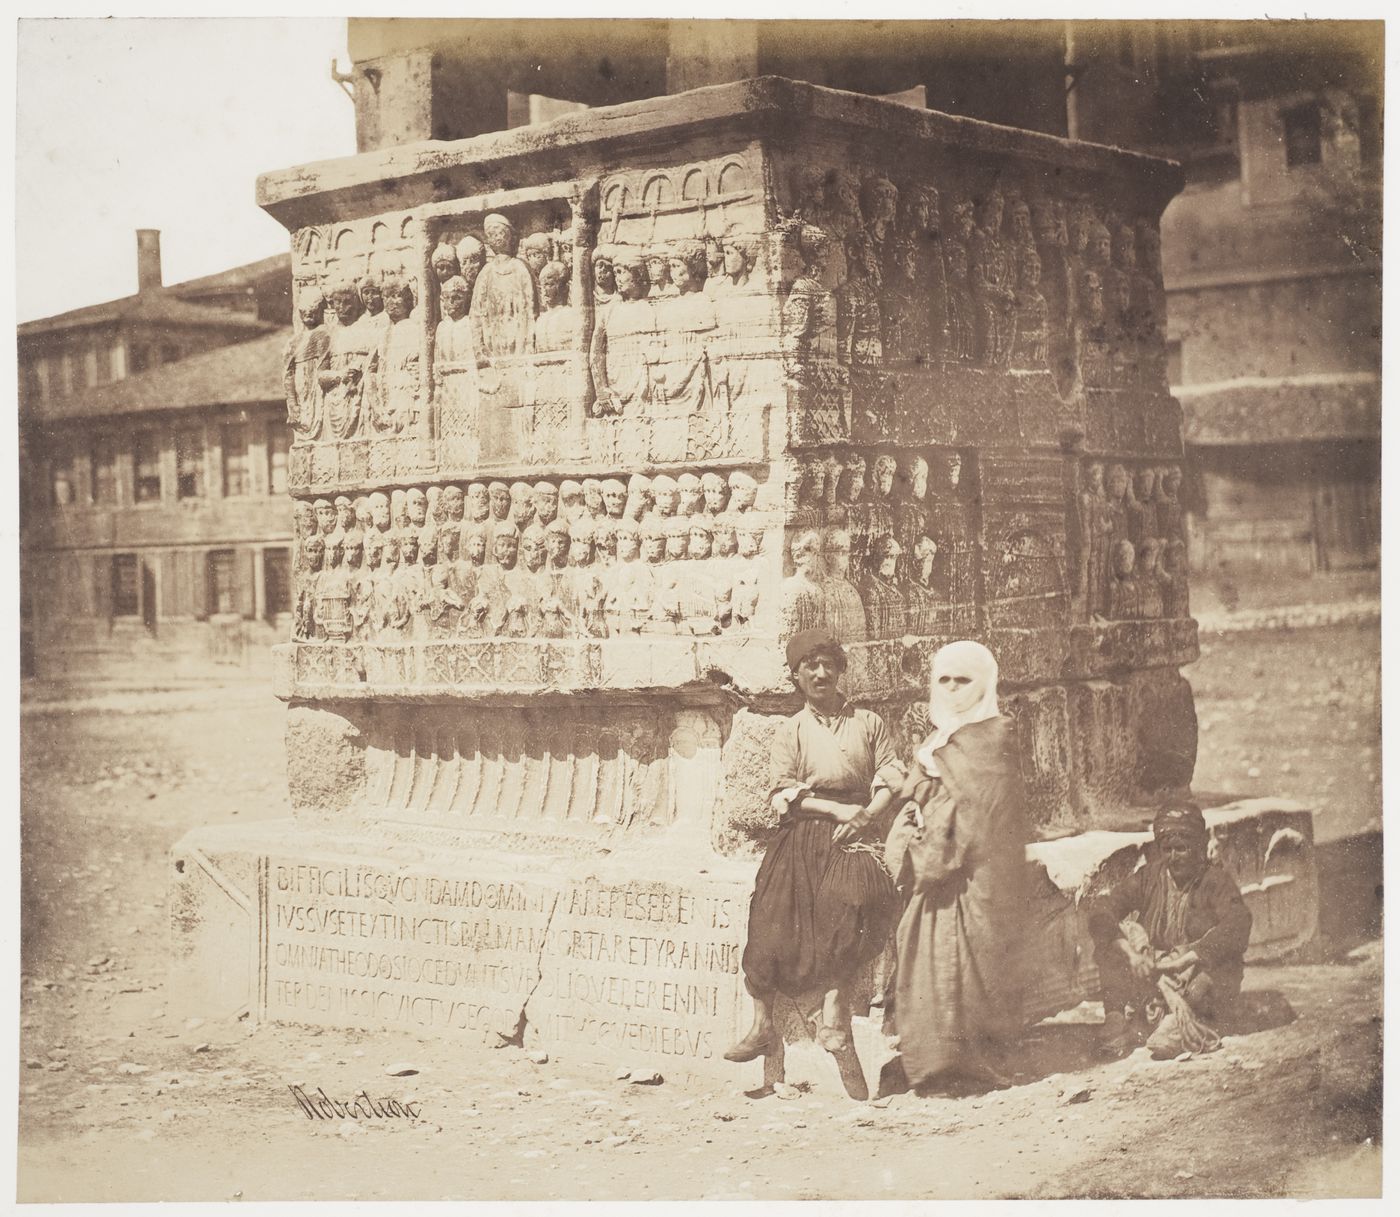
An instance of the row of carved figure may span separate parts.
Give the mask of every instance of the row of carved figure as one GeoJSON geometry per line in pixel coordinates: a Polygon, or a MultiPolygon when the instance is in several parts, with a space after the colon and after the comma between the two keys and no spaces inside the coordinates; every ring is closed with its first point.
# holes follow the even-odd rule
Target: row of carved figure
{"type": "Polygon", "coordinates": [[[880,174],[861,177],[851,169],[803,165],[794,172],[788,221],[802,268],[794,287],[819,301],[823,292],[834,293],[834,355],[854,366],[892,360],[974,364],[994,368],[1040,369],[1053,356],[1052,346],[1073,346],[1077,341],[1110,342],[1124,361],[1138,355],[1130,347],[1152,346],[1166,315],[1160,275],[1160,240],[1155,224],[1099,213],[1089,201],[1005,194],[995,186],[976,196],[959,195],[945,213],[938,189],[928,182],[898,186],[880,174]]]}
{"type": "Polygon", "coordinates": [[[509,519],[463,526],[402,526],[385,533],[354,528],[306,537],[299,546],[294,636],[301,641],[403,641],[458,637],[602,638],[633,634],[708,635],[745,628],[757,612],[763,527],[759,514],[713,517],[703,514],[644,520],[558,516],[546,526],[537,520],[521,528],[509,519]]]}
{"type": "Polygon", "coordinates": [[[1083,597],[1086,611],[1090,618],[1188,617],[1187,555],[1183,508],[1178,496],[1183,475],[1178,467],[1141,466],[1132,474],[1124,464],[1089,464],[1077,503],[1078,556],[1074,591],[1083,597]]]}

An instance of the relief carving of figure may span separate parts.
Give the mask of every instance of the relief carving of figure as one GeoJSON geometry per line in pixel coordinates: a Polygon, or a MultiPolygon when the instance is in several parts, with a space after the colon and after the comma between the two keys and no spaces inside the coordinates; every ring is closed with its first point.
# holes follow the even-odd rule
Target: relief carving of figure
{"type": "Polygon", "coordinates": [[[716,604],[715,617],[722,630],[730,629],[734,625],[733,608],[733,591],[741,560],[737,555],[737,532],[732,521],[727,517],[710,515],[713,531],[713,556],[709,563],[716,604]]]}
{"type": "Polygon", "coordinates": [[[601,571],[609,568],[616,562],[617,544],[617,529],[621,519],[606,516],[594,521],[594,563],[601,571]]]}
{"type": "MultiPolygon", "coordinates": [[[[695,239],[678,242],[668,255],[669,288],[655,308],[656,324],[662,335],[661,358],[653,368],[651,401],[656,415],[693,416],[710,413],[714,399],[714,380],[711,363],[711,345],[717,335],[718,320],[714,302],[704,294],[704,245],[695,239]]],[[[683,449],[675,455],[684,456],[683,449]]]]}
{"type": "Polygon", "coordinates": [[[725,247],[720,239],[711,235],[704,239],[705,260],[704,291],[706,295],[712,298],[725,292],[729,286],[725,271],[725,247]]]}
{"type": "Polygon", "coordinates": [[[518,257],[526,265],[536,286],[537,313],[539,310],[539,281],[544,268],[553,258],[552,242],[548,233],[537,232],[526,236],[519,242],[518,257]]]}
{"type": "MultiPolygon", "coordinates": [[[[348,562],[352,570],[349,609],[352,627],[352,637],[362,641],[372,639],[377,631],[376,608],[376,585],[384,547],[383,536],[377,532],[360,533],[359,547],[362,558],[348,562]]],[[[353,557],[355,547],[347,537],[347,560],[353,557]]]]}
{"type": "Polygon", "coordinates": [[[789,233],[786,251],[799,268],[783,305],[781,316],[782,340],[785,368],[790,379],[801,382],[820,379],[820,367],[834,363],[837,353],[836,308],[830,280],[830,260],[831,238],[818,227],[803,224],[795,234],[789,233]]]}
{"type": "Polygon", "coordinates": [[[324,325],[325,301],[320,291],[314,288],[303,289],[298,301],[298,311],[302,326],[301,332],[288,341],[284,356],[284,372],[283,383],[287,407],[286,420],[299,438],[312,440],[318,436],[321,426],[321,395],[317,376],[329,354],[330,336],[324,325]]]}
{"type": "Polygon", "coordinates": [[[436,282],[443,287],[454,277],[460,277],[460,265],[455,247],[444,238],[435,247],[430,256],[430,264],[436,282]]]}
{"type": "Polygon", "coordinates": [[[678,497],[677,512],[684,517],[700,513],[703,508],[703,495],[700,478],[692,472],[686,471],[678,475],[676,480],[678,497]]]}
{"type": "Polygon", "coordinates": [[[960,608],[976,604],[976,554],[962,489],[962,457],[957,451],[939,454],[934,460],[936,494],[931,496],[928,509],[929,535],[937,545],[934,568],[934,585],[943,604],[960,608]]]}
{"type": "Polygon", "coordinates": [[[1157,516],[1156,485],[1156,471],[1148,466],[1137,471],[1133,494],[1128,498],[1129,536],[1137,549],[1137,571],[1144,590],[1156,579],[1161,537],[1157,516]]]}
{"type": "Polygon", "coordinates": [[[1105,572],[1106,589],[1102,598],[1111,605],[1118,594],[1114,567],[1118,561],[1117,552],[1124,543],[1132,550],[1132,565],[1136,565],[1136,545],[1130,533],[1130,509],[1131,485],[1128,472],[1122,464],[1114,464],[1106,471],[1107,501],[1104,517],[1108,549],[1108,568],[1105,572]]]}
{"type": "Polygon", "coordinates": [[[1115,543],[1112,549],[1112,583],[1110,597],[1110,606],[1112,617],[1117,620],[1131,620],[1140,617],[1140,600],[1136,572],[1136,551],[1131,541],[1125,539],[1115,543]]]}
{"type": "Polygon", "coordinates": [[[841,358],[852,365],[866,367],[877,366],[882,362],[884,350],[884,327],[881,310],[881,269],[874,245],[867,233],[857,228],[846,239],[848,276],[845,287],[846,312],[849,322],[842,335],[841,358]]]}
{"type": "Polygon", "coordinates": [[[594,248],[590,255],[595,308],[599,308],[617,299],[618,295],[614,273],[614,250],[609,246],[601,245],[594,248]]]}
{"type": "Polygon", "coordinates": [[[856,451],[845,454],[839,493],[840,501],[832,513],[833,521],[843,523],[851,539],[852,560],[858,569],[863,569],[870,542],[870,519],[869,504],[864,501],[866,482],[866,459],[856,451]]]}
{"type": "Polygon", "coordinates": [[[860,593],[850,579],[851,541],[849,534],[844,529],[832,528],[825,531],[822,548],[825,577],[820,585],[823,599],[822,618],[826,628],[845,643],[864,641],[868,636],[867,618],[860,593]]]}
{"type": "Polygon", "coordinates": [[[714,471],[707,471],[701,477],[701,490],[703,498],[703,510],[712,517],[716,517],[724,513],[728,500],[728,488],[722,475],[714,471]]]}
{"type": "Polygon", "coordinates": [[[467,605],[458,621],[458,633],[471,637],[485,637],[491,632],[490,611],[490,577],[486,565],[490,539],[487,525],[469,523],[463,532],[461,544],[468,575],[463,580],[462,598],[467,605]]]}
{"type": "Polygon", "coordinates": [[[597,522],[585,516],[580,516],[570,527],[569,571],[563,597],[566,609],[578,635],[582,637],[603,637],[606,633],[605,598],[600,569],[594,564],[594,547],[597,522]]]}
{"type": "Polygon", "coordinates": [[[576,311],[567,304],[569,269],[561,262],[548,262],[541,269],[539,283],[541,311],[535,323],[534,339],[535,349],[538,353],[572,349],[577,343],[577,326],[576,311]]]}
{"type": "Polygon", "coordinates": [[[1090,619],[1106,617],[1111,609],[1108,601],[1109,579],[1108,575],[1110,540],[1113,522],[1105,494],[1103,465],[1096,463],[1088,467],[1086,488],[1078,497],[1078,530],[1079,541],[1077,590],[1086,597],[1086,612],[1090,619]]]}
{"type": "Polygon", "coordinates": [[[929,536],[919,536],[906,558],[910,569],[911,576],[906,582],[906,596],[907,630],[911,635],[928,636],[939,632],[941,606],[935,582],[935,568],[938,546],[929,536]]]}
{"type": "Polygon", "coordinates": [[[1161,594],[1162,616],[1169,618],[1185,618],[1190,616],[1187,562],[1187,548],[1184,540],[1168,540],[1163,552],[1163,565],[1161,577],[1161,594]]]}
{"type": "Polygon", "coordinates": [[[347,496],[342,495],[335,498],[333,505],[336,521],[335,530],[343,536],[355,527],[355,518],[353,504],[347,496]]]}
{"type": "Polygon", "coordinates": [[[762,543],[762,526],[751,513],[734,516],[740,565],[734,577],[730,600],[734,625],[740,629],[746,628],[757,616],[762,573],[761,553],[762,543]]]}
{"type": "Polygon", "coordinates": [[[1015,343],[1011,366],[1022,369],[1042,369],[1048,365],[1049,347],[1049,311],[1047,302],[1040,290],[1041,261],[1033,245],[1023,248],[1019,261],[1020,275],[1016,300],[1015,343]]]}
{"type": "Polygon", "coordinates": [[[602,488],[602,482],[597,479],[590,478],[583,481],[582,488],[582,497],[584,513],[594,521],[606,515],[606,508],[602,488]]]}
{"type": "Polygon", "coordinates": [[[618,637],[641,631],[641,624],[633,612],[637,590],[637,583],[644,569],[640,556],[641,528],[637,522],[627,515],[618,523],[616,531],[616,562],[602,578],[605,631],[607,637],[618,637]]]}
{"type": "Polygon", "coordinates": [[[322,498],[315,501],[313,505],[316,518],[318,531],[323,538],[327,538],[335,531],[337,522],[334,504],[331,500],[322,498]]]}
{"type": "Polygon", "coordinates": [[[900,241],[906,247],[905,256],[912,264],[914,286],[912,294],[914,317],[904,328],[915,341],[916,353],[937,360],[944,358],[948,342],[948,308],[946,274],[942,243],[940,197],[935,186],[922,184],[906,188],[900,198],[904,202],[900,241]]]}
{"type": "Polygon", "coordinates": [[[320,573],[316,583],[315,600],[316,637],[321,640],[343,642],[350,637],[352,625],[349,609],[350,593],[350,576],[343,563],[344,548],[342,534],[337,532],[328,537],[325,545],[326,569],[320,573]]]}
{"type": "Polygon", "coordinates": [[[362,325],[361,298],[352,283],[345,281],[332,286],[328,301],[338,323],[329,336],[328,351],[317,375],[324,412],[323,435],[336,439],[347,439],[359,433],[366,389],[377,366],[378,345],[369,329],[362,325]]]}
{"type": "Polygon", "coordinates": [[[510,518],[519,530],[523,531],[534,519],[534,494],[532,485],[524,481],[512,482],[509,489],[510,505],[510,518]]]}
{"type": "Polygon", "coordinates": [[[681,614],[681,632],[696,636],[716,635],[721,632],[721,617],[729,607],[721,601],[727,599],[727,588],[723,588],[717,579],[712,556],[714,533],[709,517],[699,513],[688,520],[687,561],[680,570],[681,614]]]}
{"type": "Polygon", "coordinates": [[[1186,542],[1183,510],[1179,495],[1183,474],[1179,465],[1162,468],[1158,473],[1156,514],[1158,533],[1165,547],[1176,541],[1186,542]]]}
{"type": "Polygon", "coordinates": [[[883,176],[873,175],[864,179],[860,184],[859,205],[865,231],[869,237],[882,270],[887,276],[893,268],[896,222],[899,205],[899,189],[883,176]]]}
{"type": "Polygon", "coordinates": [[[651,479],[650,489],[653,508],[650,518],[657,519],[664,530],[667,521],[676,514],[679,498],[679,490],[676,480],[668,474],[661,473],[651,479]]]}
{"type": "Polygon", "coordinates": [[[974,211],[971,202],[961,201],[952,208],[952,235],[943,242],[946,268],[948,331],[947,359],[952,363],[973,363],[976,353],[974,310],[971,282],[971,243],[975,228],[974,211]]]}
{"type": "Polygon", "coordinates": [[[822,551],[822,534],[813,528],[794,535],[790,545],[790,559],[795,572],[783,581],[780,591],[781,637],[789,638],[802,631],[819,628],[823,625],[824,603],[822,551]]]}
{"type": "Polygon", "coordinates": [[[476,282],[480,272],[485,264],[487,253],[485,246],[475,236],[467,235],[456,245],[456,252],[460,269],[460,274],[468,288],[468,305],[470,310],[476,282]]]}
{"type": "Polygon", "coordinates": [[[534,282],[527,264],[515,256],[515,227],[503,215],[491,214],[483,222],[484,234],[491,256],[476,277],[471,311],[478,328],[480,352],[489,358],[524,354],[530,350],[535,310],[534,282]]]}
{"type": "Polygon", "coordinates": [[[325,538],[318,534],[307,538],[301,546],[304,564],[298,584],[297,599],[294,612],[293,638],[299,641],[309,641],[317,636],[316,600],[326,548],[325,538]]]}
{"type": "MultiPolygon", "coordinates": [[[[475,370],[476,357],[471,320],[468,313],[470,290],[462,276],[454,276],[441,285],[440,300],[443,316],[435,329],[434,364],[463,364],[475,370]]],[[[474,374],[471,379],[474,384],[474,374]]]]}
{"type": "Polygon", "coordinates": [[[380,389],[374,402],[373,420],[378,431],[390,433],[401,433],[410,430],[418,420],[424,399],[420,365],[421,339],[419,328],[411,322],[415,300],[411,285],[405,280],[389,280],[384,286],[385,311],[390,323],[382,337],[379,351],[380,389]]]}
{"type": "Polygon", "coordinates": [[[735,470],[728,476],[729,496],[728,510],[732,513],[742,514],[752,510],[757,497],[758,483],[752,476],[741,470],[735,470]]]}
{"type": "MultiPolygon", "coordinates": [[[[894,513],[894,491],[897,468],[897,461],[893,454],[882,453],[877,455],[872,467],[872,480],[870,500],[867,507],[866,544],[867,552],[887,537],[893,536],[895,532],[894,513]]],[[[902,569],[896,573],[902,575],[902,569]]]]}
{"type": "Polygon", "coordinates": [[[623,514],[625,518],[639,524],[652,508],[652,490],[651,479],[642,474],[631,474],[627,484],[627,494],[623,514]]]}
{"type": "Polygon", "coordinates": [[[821,528],[825,518],[824,485],[827,471],[824,459],[820,454],[810,453],[804,455],[794,464],[789,485],[791,499],[787,509],[788,528],[798,531],[821,528]]]}
{"type": "Polygon", "coordinates": [[[583,491],[580,483],[572,479],[565,479],[560,482],[559,489],[559,515],[569,523],[584,511],[583,500],[583,491]]]}
{"type": "Polygon", "coordinates": [[[894,504],[894,533],[905,555],[914,555],[919,540],[927,534],[928,527],[926,505],[929,481],[929,463],[919,454],[906,457],[898,483],[899,492],[894,504]]]}
{"type": "Polygon", "coordinates": [[[1015,281],[1011,252],[1001,231],[1003,221],[1004,201],[1000,191],[993,187],[983,199],[977,213],[977,226],[970,249],[969,276],[975,316],[976,348],[980,359],[988,366],[996,368],[1007,367],[1015,342],[1015,281]]]}
{"type": "Polygon", "coordinates": [[[646,250],[643,256],[645,265],[648,298],[654,301],[677,294],[677,289],[671,282],[670,251],[665,245],[656,245],[646,250]]]}
{"type": "Polygon", "coordinates": [[[906,631],[906,613],[904,597],[898,585],[897,574],[901,555],[898,543],[892,536],[886,536],[873,546],[867,559],[865,573],[861,583],[861,597],[865,607],[870,639],[898,638],[906,631]]]}
{"type": "Polygon", "coordinates": [[[590,360],[596,397],[595,408],[602,415],[637,414],[649,400],[652,340],[657,328],[655,308],[647,298],[648,282],[645,261],[635,250],[618,250],[613,263],[618,296],[597,318],[591,347],[590,360]]]}

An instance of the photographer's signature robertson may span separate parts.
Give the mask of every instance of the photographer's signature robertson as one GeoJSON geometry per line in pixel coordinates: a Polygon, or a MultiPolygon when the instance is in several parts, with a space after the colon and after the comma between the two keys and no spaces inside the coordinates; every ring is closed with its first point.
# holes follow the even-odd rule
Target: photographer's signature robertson
{"type": "Polygon", "coordinates": [[[421,1106],[417,1101],[402,1102],[393,1098],[381,1097],[376,1101],[363,1089],[348,1102],[332,1098],[321,1088],[310,1094],[301,1086],[291,1085],[289,1089],[300,1108],[309,1120],[329,1120],[420,1119],[421,1106]]]}

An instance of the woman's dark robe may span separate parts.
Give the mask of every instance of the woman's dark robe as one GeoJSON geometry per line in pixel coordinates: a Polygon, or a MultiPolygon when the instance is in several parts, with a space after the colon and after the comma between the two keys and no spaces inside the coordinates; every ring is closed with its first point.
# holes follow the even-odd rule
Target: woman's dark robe
{"type": "Polygon", "coordinates": [[[920,850],[922,875],[915,877],[910,859],[901,863],[895,877],[912,894],[898,927],[895,1020],[905,1073],[913,1085],[961,1065],[977,1065],[984,1043],[1013,1036],[1021,1027],[1022,945],[1026,915],[1025,849],[1029,839],[1027,800],[1013,724],[1007,717],[999,717],[961,727],[934,755],[941,780],[919,784],[925,835],[932,834],[935,847],[920,850]]]}

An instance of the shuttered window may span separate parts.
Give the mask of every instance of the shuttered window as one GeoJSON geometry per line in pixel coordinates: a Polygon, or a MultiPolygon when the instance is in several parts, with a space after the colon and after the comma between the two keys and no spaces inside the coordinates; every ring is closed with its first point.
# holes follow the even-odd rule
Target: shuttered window
{"type": "Polygon", "coordinates": [[[150,430],[137,432],[135,443],[135,498],[137,502],[157,501],[161,498],[160,446],[158,433],[150,430]]]}
{"type": "Polygon", "coordinates": [[[111,612],[114,617],[140,616],[140,574],[137,556],[133,554],[115,554],[111,560],[111,612]]]}
{"type": "Polygon", "coordinates": [[[203,497],[205,493],[204,474],[204,436],[202,427],[188,427],[177,430],[175,437],[177,460],[177,496],[182,499],[203,497]]]}
{"type": "Polygon", "coordinates": [[[233,614],[239,612],[235,570],[235,551],[228,549],[208,551],[206,559],[207,608],[210,615],[233,614]]]}
{"type": "Polygon", "coordinates": [[[248,446],[246,430],[242,424],[224,424],[221,429],[224,496],[231,497],[247,495],[250,489],[248,446]]]}
{"type": "Polygon", "coordinates": [[[282,495],[287,493],[287,470],[290,441],[290,431],[285,423],[275,420],[268,423],[266,443],[268,466],[268,492],[272,495],[282,495]]]}
{"type": "Polygon", "coordinates": [[[268,548],[263,551],[264,571],[264,592],[265,596],[264,613],[268,618],[291,611],[290,550],[284,547],[268,548]]]}

